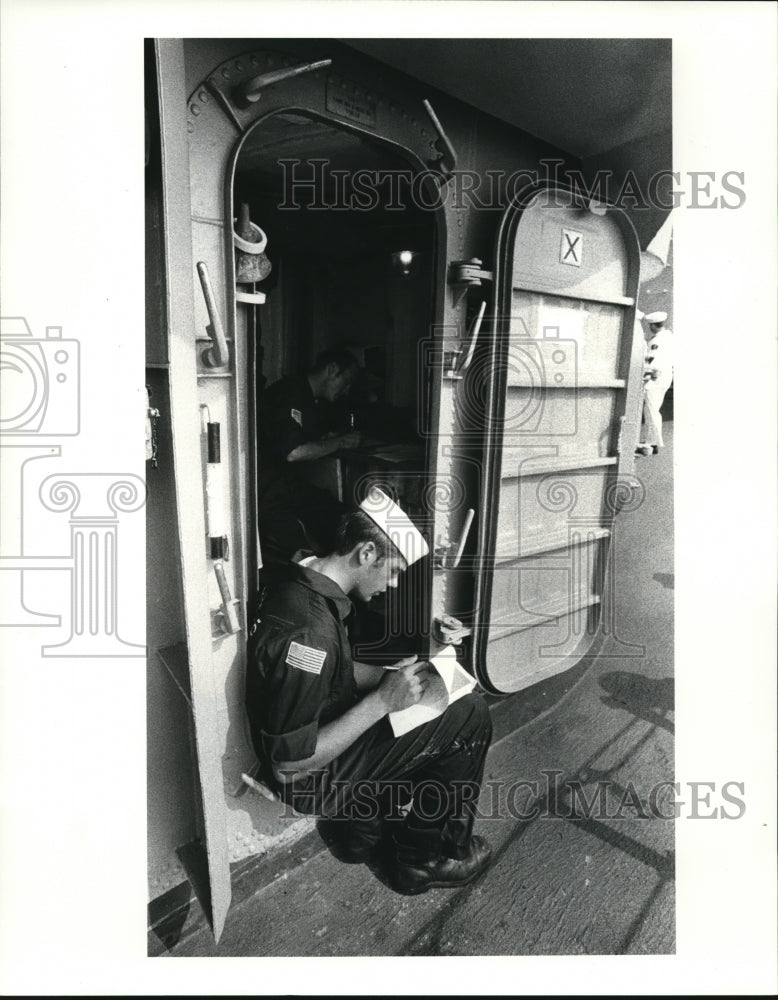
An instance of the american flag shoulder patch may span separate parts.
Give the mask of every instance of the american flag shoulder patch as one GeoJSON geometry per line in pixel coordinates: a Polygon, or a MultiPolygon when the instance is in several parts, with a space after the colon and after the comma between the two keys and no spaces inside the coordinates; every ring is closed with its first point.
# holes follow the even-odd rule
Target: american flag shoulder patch
{"type": "Polygon", "coordinates": [[[321,650],[292,641],[286,659],[286,663],[292,666],[317,675],[321,672],[326,656],[326,650],[321,650]]]}

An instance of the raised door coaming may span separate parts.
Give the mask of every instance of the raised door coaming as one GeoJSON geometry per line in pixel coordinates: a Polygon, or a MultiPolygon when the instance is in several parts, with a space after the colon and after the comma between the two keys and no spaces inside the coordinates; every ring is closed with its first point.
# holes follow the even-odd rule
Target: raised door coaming
{"type": "Polygon", "coordinates": [[[485,424],[484,511],[479,528],[475,668],[480,680],[493,692],[514,692],[573,666],[588,652],[603,624],[603,599],[615,515],[632,494],[631,475],[640,416],[642,353],[635,337],[635,300],[638,284],[639,248],[633,228],[621,210],[594,205],[595,211],[569,191],[557,188],[533,189],[506,213],[498,236],[494,326],[485,363],[489,365],[490,385],[485,424]]]}

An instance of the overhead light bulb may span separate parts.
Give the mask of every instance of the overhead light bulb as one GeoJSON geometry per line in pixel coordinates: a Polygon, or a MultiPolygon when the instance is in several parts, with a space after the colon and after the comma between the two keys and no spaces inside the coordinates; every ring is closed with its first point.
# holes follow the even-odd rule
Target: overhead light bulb
{"type": "Polygon", "coordinates": [[[400,271],[403,276],[409,275],[416,253],[410,250],[403,250],[392,253],[392,258],[393,266],[400,271]]]}

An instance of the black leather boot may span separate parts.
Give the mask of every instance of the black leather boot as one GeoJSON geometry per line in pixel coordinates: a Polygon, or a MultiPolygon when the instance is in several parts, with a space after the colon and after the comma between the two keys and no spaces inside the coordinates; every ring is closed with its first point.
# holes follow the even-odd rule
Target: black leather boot
{"type": "Polygon", "coordinates": [[[387,868],[387,874],[393,889],[399,893],[410,895],[420,894],[432,888],[444,888],[461,886],[468,883],[487,868],[491,858],[491,847],[484,837],[475,835],[471,838],[469,853],[464,859],[455,859],[441,856],[428,860],[417,860],[404,859],[402,849],[397,849],[387,868]]]}
{"type": "Polygon", "coordinates": [[[383,832],[383,824],[380,819],[374,822],[359,822],[331,819],[329,820],[320,820],[317,825],[320,834],[334,856],[343,863],[350,864],[366,863],[376,857],[382,844],[383,832]]]}

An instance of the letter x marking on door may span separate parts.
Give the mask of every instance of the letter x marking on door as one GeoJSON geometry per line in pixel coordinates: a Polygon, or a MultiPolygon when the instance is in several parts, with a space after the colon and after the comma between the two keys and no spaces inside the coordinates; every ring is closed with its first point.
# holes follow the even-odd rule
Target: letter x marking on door
{"type": "Polygon", "coordinates": [[[569,265],[580,267],[582,262],[582,252],[583,248],[582,235],[580,232],[562,228],[562,241],[560,255],[560,262],[569,265]]]}

